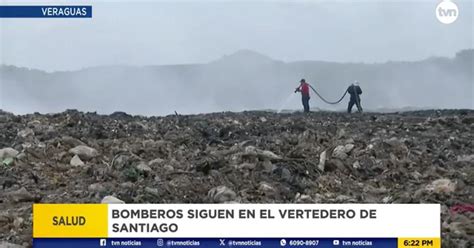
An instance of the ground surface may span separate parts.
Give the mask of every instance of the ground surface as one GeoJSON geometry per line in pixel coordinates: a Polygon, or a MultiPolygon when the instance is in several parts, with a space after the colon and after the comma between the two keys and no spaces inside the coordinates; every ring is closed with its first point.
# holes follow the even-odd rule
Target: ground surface
{"type": "Polygon", "coordinates": [[[134,117],[121,113],[105,116],[69,111],[60,114],[16,116],[0,111],[0,235],[0,240],[13,244],[31,246],[31,203],[38,202],[99,203],[105,196],[112,195],[128,203],[200,203],[219,202],[266,203],[440,203],[442,207],[442,239],[444,247],[472,247],[474,234],[473,212],[468,209],[474,202],[474,111],[425,111],[395,114],[357,114],[349,115],[341,113],[282,114],[260,112],[224,113],[188,116],[172,116],[157,118],[134,117]]]}

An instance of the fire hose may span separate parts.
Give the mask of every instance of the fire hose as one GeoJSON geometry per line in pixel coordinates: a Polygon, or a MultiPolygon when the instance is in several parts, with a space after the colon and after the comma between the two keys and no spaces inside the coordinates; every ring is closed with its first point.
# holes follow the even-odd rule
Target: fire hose
{"type": "Polygon", "coordinates": [[[315,94],[323,101],[328,104],[337,104],[341,102],[343,100],[347,93],[347,89],[342,96],[338,101],[332,102],[327,100],[323,97],[316,91],[312,85],[308,84],[315,94]]]}

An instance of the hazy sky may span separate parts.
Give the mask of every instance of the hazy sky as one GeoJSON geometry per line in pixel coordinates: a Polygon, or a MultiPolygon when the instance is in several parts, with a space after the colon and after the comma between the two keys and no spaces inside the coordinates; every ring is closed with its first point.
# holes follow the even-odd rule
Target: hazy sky
{"type": "Polygon", "coordinates": [[[168,1],[105,1],[93,1],[93,19],[0,19],[0,34],[1,46],[0,63],[46,70],[73,70],[91,66],[121,64],[142,65],[205,63],[241,49],[251,49],[283,61],[314,60],[349,62],[384,62],[390,60],[416,60],[434,56],[453,56],[459,50],[473,47],[473,1],[454,1],[459,6],[460,16],[455,23],[448,25],[442,24],[436,19],[435,10],[439,0],[415,1],[374,1],[168,1]]]}

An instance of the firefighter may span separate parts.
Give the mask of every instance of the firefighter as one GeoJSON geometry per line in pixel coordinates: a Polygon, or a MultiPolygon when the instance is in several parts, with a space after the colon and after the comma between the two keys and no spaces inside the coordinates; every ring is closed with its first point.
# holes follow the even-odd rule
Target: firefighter
{"type": "Polygon", "coordinates": [[[350,100],[348,104],[348,107],[347,112],[350,113],[352,112],[352,108],[354,105],[355,104],[357,106],[358,112],[362,112],[362,109],[360,96],[362,93],[362,91],[359,85],[358,81],[356,81],[348,87],[347,91],[350,95],[350,100]]]}
{"type": "Polygon", "coordinates": [[[302,103],[303,107],[305,113],[309,113],[310,109],[309,102],[310,98],[309,89],[309,85],[310,84],[306,83],[305,79],[301,79],[300,81],[300,85],[295,89],[295,93],[297,92],[301,92],[302,99],[302,103]]]}

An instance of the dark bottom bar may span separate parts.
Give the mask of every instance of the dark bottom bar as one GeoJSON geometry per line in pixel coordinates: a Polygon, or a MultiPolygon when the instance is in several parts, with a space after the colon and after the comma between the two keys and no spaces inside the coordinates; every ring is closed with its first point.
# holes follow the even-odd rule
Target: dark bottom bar
{"type": "Polygon", "coordinates": [[[206,247],[210,248],[217,247],[221,248],[228,247],[236,248],[243,247],[261,247],[259,248],[289,247],[293,248],[300,247],[315,247],[319,248],[334,247],[361,247],[384,248],[397,248],[397,238],[188,238],[109,238],[105,239],[95,238],[37,238],[33,240],[33,248],[96,248],[112,247],[115,248],[157,248],[161,247],[166,248],[197,247],[206,247]]]}

